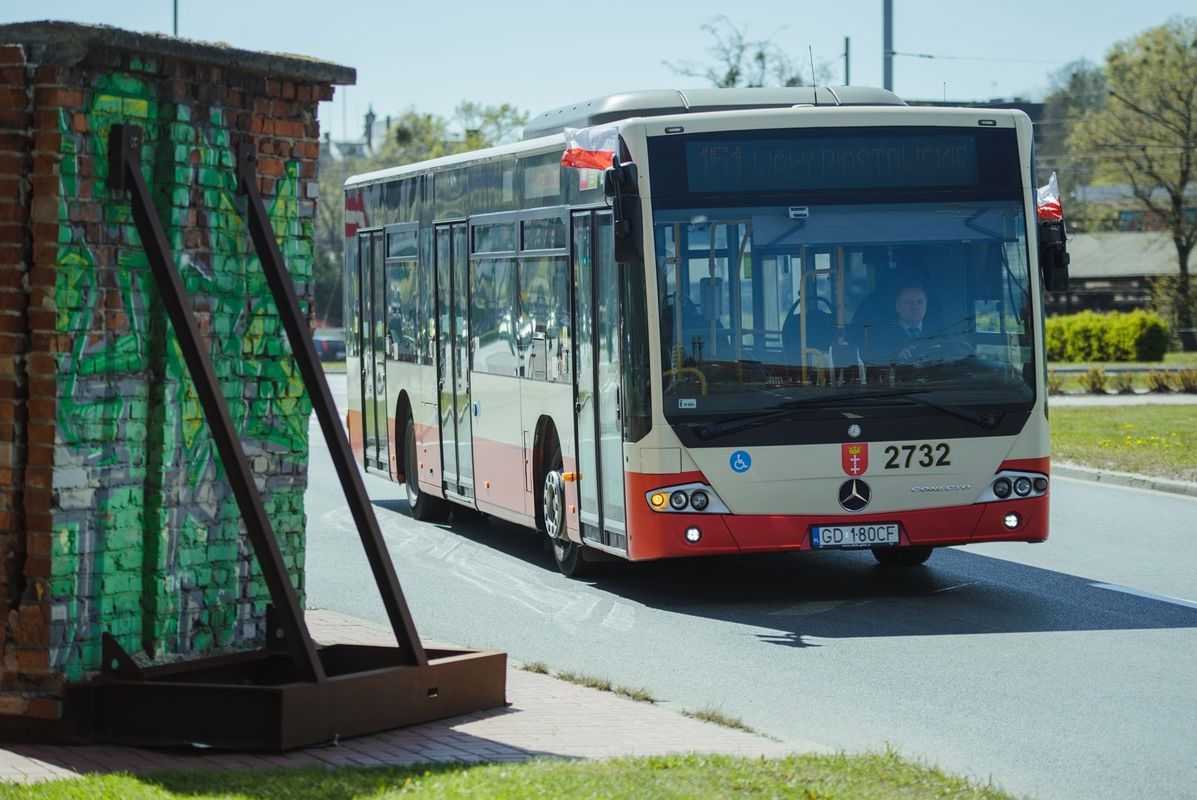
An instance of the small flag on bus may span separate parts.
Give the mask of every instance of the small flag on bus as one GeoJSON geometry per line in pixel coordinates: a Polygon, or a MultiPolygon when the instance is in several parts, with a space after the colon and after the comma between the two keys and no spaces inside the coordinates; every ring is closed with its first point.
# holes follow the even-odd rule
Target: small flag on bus
{"type": "Polygon", "coordinates": [[[613,125],[582,128],[565,128],[566,147],[561,160],[562,166],[584,169],[606,169],[612,166],[614,156],[618,150],[619,138],[618,127],[613,125]]]}
{"type": "Polygon", "coordinates": [[[1037,214],[1039,219],[1045,221],[1060,221],[1063,217],[1061,200],[1058,187],[1056,174],[1053,170],[1047,185],[1037,189],[1037,214]]]}

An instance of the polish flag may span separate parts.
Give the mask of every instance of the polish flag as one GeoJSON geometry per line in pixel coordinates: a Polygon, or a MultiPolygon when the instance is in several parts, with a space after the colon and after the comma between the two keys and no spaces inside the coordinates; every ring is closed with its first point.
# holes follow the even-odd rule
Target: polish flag
{"type": "Polygon", "coordinates": [[[612,166],[614,156],[618,152],[619,140],[618,126],[613,125],[582,128],[565,128],[566,148],[560,161],[563,166],[575,168],[604,170],[612,166]]]}
{"type": "Polygon", "coordinates": [[[1047,187],[1039,187],[1037,191],[1037,214],[1039,219],[1045,221],[1060,221],[1063,217],[1062,206],[1057,181],[1056,173],[1052,171],[1047,187]]]}

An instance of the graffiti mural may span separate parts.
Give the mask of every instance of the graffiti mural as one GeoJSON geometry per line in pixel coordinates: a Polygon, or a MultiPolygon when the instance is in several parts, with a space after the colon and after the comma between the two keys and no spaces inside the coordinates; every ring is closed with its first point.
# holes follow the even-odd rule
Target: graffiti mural
{"type": "MultiPolygon", "coordinates": [[[[308,423],[311,407],[245,227],[242,201],[237,196],[232,130],[236,114],[218,104],[206,106],[164,98],[163,87],[132,70],[95,74],[84,115],[61,112],[61,193],[55,302],[57,331],[69,344],[58,356],[58,399],[51,593],[51,667],[73,681],[99,666],[101,633],[111,632],[126,650],[161,659],[253,644],[260,636],[268,595],[203,417],[195,390],[160,302],[132,220],[129,199],[107,190],[107,139],[112,124],[134,124],[144,129],[143,169],[195,313],[292,577],[302,596],[308,423]]],[[[301,194],[300,162],[288,161],[270,202],[271,222],[302,299],[312,279],[312,218],[301,194]]]]}

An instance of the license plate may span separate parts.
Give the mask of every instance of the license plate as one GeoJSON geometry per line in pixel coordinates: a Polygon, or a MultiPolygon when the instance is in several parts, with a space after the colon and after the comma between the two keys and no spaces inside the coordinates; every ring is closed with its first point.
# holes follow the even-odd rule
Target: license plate
{"type": "Polygon", "coordinates": [[[823,549],[844,548],[861,548],[877,546],[896,545],[900,543],[899,525],[895,523],[875,523],[867,524],[824,526],[812,526],[811,531],[811,543],[813,548],[823,549]]]}

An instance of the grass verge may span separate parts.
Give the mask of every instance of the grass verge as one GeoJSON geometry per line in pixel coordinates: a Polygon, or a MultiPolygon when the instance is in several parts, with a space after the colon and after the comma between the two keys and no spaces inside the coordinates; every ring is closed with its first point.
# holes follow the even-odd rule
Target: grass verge
{"type": "Polygon", "coordinates": [[[592,689],[613,693],[639,702],[656,703],[656,700],[647,689],[634,689],[612,684],[609,680],[567,671],[555,673],[558,679],[588,687],[592,689]]]}
{"type": "Polygon", "coordinates": [[[1129,405],[1113,407],[1050,407],[1052,456],[1054,460],[1068,461],[1092,467],[1197,482],[1197,405],[1129,405]]]}
{"type": "Polygon", "coordinates": [[[727,715],[711,707],[709,707],[696,711],[685,710],[681,712],[686,716],[732,729],[753,733],[758,733],[738,718],[727,715]]]}
{"type": "Polygon", "coordinates": [[[27,786],[0,785],[0,800],[184,800],[257,800],[261,798],[293,798],[297,800],[382,800],[386,798],[604,798],[645,800],[702,797],[837,799],[917,800],[928,797],[976,800],[1008,800],[1012,796],[901,758],[893,753],[854,755],[805,755],[771,760],[697,755],[571,762],[543,759],[517,764],[465,765],[426,765],[407,768],[294,769],[245,772],[168,772],[99,776],[27,786]]]}

